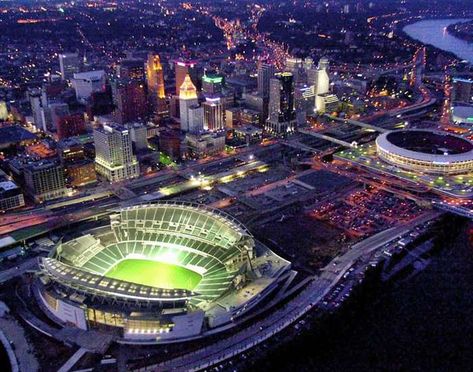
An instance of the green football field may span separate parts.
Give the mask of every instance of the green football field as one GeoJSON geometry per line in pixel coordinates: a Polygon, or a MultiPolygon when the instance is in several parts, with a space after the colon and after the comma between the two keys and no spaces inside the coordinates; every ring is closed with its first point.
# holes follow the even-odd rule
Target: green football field
{"type": "Polygon", "coordinates": [[[168,289],[183,289],[192,290],[197,286],[201,279],[201,275],[192,271],[179,266],[155,261],[136,259],[128,259],[120,262],[109,270],[105,275],[107,277],[139,284],[168,289]]]}

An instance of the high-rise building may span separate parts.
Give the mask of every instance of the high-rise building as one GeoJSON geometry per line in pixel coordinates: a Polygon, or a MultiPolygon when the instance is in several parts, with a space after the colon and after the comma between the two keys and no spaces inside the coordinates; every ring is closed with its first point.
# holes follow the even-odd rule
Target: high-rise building
{"type": "Polygon", "coordinates": [[[81,135],[86,133],[86,129],[84,117],[82,114],[77,113],[62,117],[59,119],[57,127],[57,135],[59,140],[75,136],[81,135]]]}
{"type": "Polygon", "coordinates": [[[119,78],[124,79],[138,80],[139,81],[144,82],[146,77],[145,64],[143,60],[137,58],[128,59],[122,60],[118,66],[118,74],[119,78]]]}
{"type": "Polygon", "coordinates": [[[314,113],[315,95],[314,88],[313,86],[309,86],[305,85],[297,85],[295,88],[294,100],[294,104],[296,112],[296,118],[297,126],[300,127],[305,125],[307,116],[314,113]]]}
{"type": "Polygon", "coordinates": [[[135,150],[138,151],[146,150],[148,148],[147,129],[146,125],[145,125],[141,123],[132,123],[128,125],[128,129],[130,130],[130,134],[133,145],[135,150]]]}
{"type": "Polygon", "coordinates": [[[459,103],[463,103],[468,104],[473,103],[473,77],[454,77],[452,84],[452,95],[451,93],[452,102],[459,103]]]}
{"type": "Polygon", "coordinates": [[[163,68],[158,54],[154,54],[150,53],[147,60],[146,67],[146,76],[148,91],[150,97],[150,101],[153,107],[156,108],[158,113],[162,113],[166,111],[165,97],[165,92],[164,75],[163,68]]]}
{"type": "Polygon", "coordinates": [[[317,71],[316,94],[325,94],[329,92],[330,82],[329,76],[328,74],[329,62],[327,58],[323,57],[319,60],[317,71]]]}
{"type": "Polygon", "coordinates": [[[202,106],[196,105],[194,105],[189,107],[188,111],[189,125],[189,132],[194,133],[202,132],[204,127],[204,110],[202,106]]]}
{"type": "Polygon", "coordinates": [[[5,101],[0,101],[0,120],[3,121],[7,120],[8,116],[8,110],[7,105],[5,101]]]}
{"type": "MultiPolygon", "coordinates": [[[[329,96],[330,86],[330,79],[328,74],[329,62],[327,58],[323,57],[319,61],[317,69],[317,79],[315,87],[315,106],[317,112],[322,113],[326,111],[327,96],[329,96]]],[[[333,100],[334,96],[329,99],[333,100]]]]}
{"type": "Polygon", "coordinates": [[[259,94],[264,98],[268,98],[270,93],[270,81],[273,77],[276,71],[274,65],[266,63],[260,61],[258,64],[257,77],[257,89],[259,94]]]}
{"type": "Polygon", "coordinates": [[[114,116],[116,121],[122,124],[139,121],[143,119],[147,116],[147,100],[145,87],[143,82],[136,80],[124,79],[112,81],[112,94],[115,107],[114,116]]]}
{"type": "Polygon", "coordinates": [[[96,155],[95,160],[96,171],[110,182],[115,182],[134,178],[139,176],[139,165],[136,157],[133,152],[132,145],[132,141],[129,130],[122,126],[115,124],[110,124],[94,130],[94,139],[96,155]]]}
{"type": "Polygon", "coordinates": [[[77,53],[64,53],[59,55],[59,60],[61,76],[62,80],[68,80],[72,78],[74,73],[78,73],[80,69],[80,59],[77,53]]]}
{"type": "Polygon", "coordinates": [[[32,111],[33,117],[33,121],[36,128],[42,130],[46,132],[48,128],[47,127],[46,117],[47,105],[47,100],[46,93],[40,89],[36,88],[28,91],[28,95],[30,104],[32,111]]]}
{"type": "Polygon", "coordinates": [[[294,104],[294,85],[292,73],[286,72],[281,73],[277,73],[270,81],[269,114],[269,118],[266,126],[268,131],[280,134],[286,134],[295,130],[296,124],[296,120],[294,104]]]}
{"type": "Polygon", "coordinates": [[[222,93],[223,85],[223,76],[216,74],[204,74],[203,78],[202,79],[202,90],[205,96],[208,97],[212,97],[220,95],[222,93]]]}
{"type": "Polygon", "coordinates": [[[189,74],[187,74],[184,79],[183,83],[181,85],[179,93],[179,106],[180,118],[181,130],[188,132],[190,127],[189,112],[189,108],[198,104],[197,90],[191,79],[189,74]]]}
{"type": "Polygon", "coordinates": [[[198,79],[197,64],[195,61],[179,60],[175,60],[175,79],[176,95],[180,95],[180,88],[184,82],[187,75],[189,75],[194,85],[198,87],[198,79]]]}
{"type": "Polygon", "coordinates": [[[202,104],[203,110],[203,125],[204,129],[213,132],[220,131],[224,129],[224,112],[223,105],[220,98],[207,98],[205,102],[202,104]]]}
{"type": "Polygon", "coordinates": [[[25,187],[28,194],[37,202],[41,202],[66,196],[67,190],[65,185],[64,170],[59,161],[51,160],[42,160],[40,161],[30,162],[23,168],[24,175],[25,187]]]}
{"type": "Polygon", "coordinates": [[[106,89],[106,78],[105,71],[101,70],[96,71],[91,71],[79,73],[74,73],[71,82],[75,90],[77,100],[83,102],[87,101],[91,95],[95,92],[104,92],[106,89]]]}

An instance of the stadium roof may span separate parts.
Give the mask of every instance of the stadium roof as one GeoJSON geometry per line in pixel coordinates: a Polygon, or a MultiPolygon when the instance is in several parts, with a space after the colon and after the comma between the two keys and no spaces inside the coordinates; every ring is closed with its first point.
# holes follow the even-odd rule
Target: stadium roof
{"type": "Polygon", "coordinates": [[[130,299],[134,300],[149,301],[170,301],[185,300],[197,294],[188,290],[174,289],[165,289],[148,286],[110,278],[104,276],[91,273],[69,265],[51,258],[41,258],[40,265],[42,272],[51,277],[57,282],[63,284],[80,291],[82,290],[88,293],[92,292],[98,295],[109,297],[120,297],[126,300],[130,299]]]}

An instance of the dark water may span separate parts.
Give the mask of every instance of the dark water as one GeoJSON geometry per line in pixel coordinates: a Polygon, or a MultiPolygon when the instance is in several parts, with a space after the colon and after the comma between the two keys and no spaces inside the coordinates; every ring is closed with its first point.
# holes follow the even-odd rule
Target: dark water
{"type": "Polygon", "coordinates": [[[470,19],[438,19],[434,20],[426,20],[417,22],[404,27],[403,31],[411,37],[425,44],[429,44],[445,51],[452,52],[458,57],[473,63],[473,44],[457,38],[449,34],[446,29],[449,25],[461,22],[467,21],[470,19]]]}
{"type": "Polygon", "coordinates": [[[472,346],[473,328],[473,249],[468,238],[472,231],[470,226],[463,229],[461,234],[445,238],[445,247],[433,257],[430,265],[422,272],[406,281],[378,286],[374,280],[375,291],[364,289],[364,293],[369,292],[375,294],[374,298],[362,296],[333,316],[323,319],[312,329],[264,355],[248,369],[279,371],[465,371],[473,369],[473,350],[472,346]]]}

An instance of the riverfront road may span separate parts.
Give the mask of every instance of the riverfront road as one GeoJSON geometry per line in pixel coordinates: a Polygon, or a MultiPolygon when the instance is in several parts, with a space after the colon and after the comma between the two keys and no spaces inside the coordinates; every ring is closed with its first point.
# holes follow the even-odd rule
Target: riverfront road
{"type": "Polygon", "coordinates": [[[240,331],[211,345],[180,357],[139,369],[136,371],[195,371],[205,369],[241,353],[268,339],[292,324],[314,307],[334,288],[345,273],[356,261],[361,259],[363,263],[367,264],[373,252],[388,242],[404,235],[416,226],[438,217],[441,213],[435,212],[428,212],[405,225],[392,228],[375,235],[352,246],[346,254],[336,258],[326,266],[321,275],[308,284],[306,288],[288,303],[267,317],[240,331]]]}

